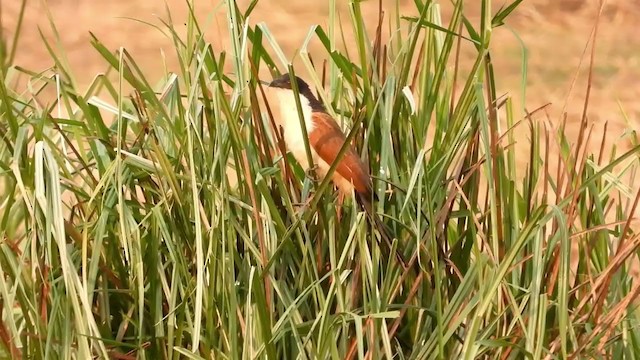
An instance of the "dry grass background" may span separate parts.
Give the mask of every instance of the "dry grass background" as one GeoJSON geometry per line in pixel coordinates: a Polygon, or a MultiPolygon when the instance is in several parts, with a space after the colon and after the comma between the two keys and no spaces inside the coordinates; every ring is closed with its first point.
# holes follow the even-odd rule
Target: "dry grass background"
{"type": "MultiPolygon", "coordinates": [[[[52,64],[37,28],[51,39],[52,35],[46,12],[48,6],[60,35],[60,45],[80,86],[88,84],[96,74],[107,68],[89,42],[89,30],[112,49],[123,47],[130,51],[151,77],[159,79],[164,70],[163,50],[168,70],[176,69],[175,56],[171,53],[172,43],[161,32],[144,22],[161,25],[158,18],[167,19],[165,4],[170,8],[174,24],[184,23],[187,10],[184,0],[153,1],[129,1],[119,0],[104,2],[73,0],[28,1],[16,64],[34,70],[44,70],[52,64]]],[[[504,27],[498,29],[493,36],[492,46],[501,92],[518,91],[521,81],[521,48],[514,32],[522,39],[529,52],[526,105],[531,109],[550,102],[552,119],[559,119],[569,94],[572,79],[575,74],[596,18],[599,0],[529,0],[523,2],[504,27]]],[[[601,125],[606,121],[610,122],[609,131],[617,137],[625,125],[618,103],[622,105],[631,123],[637,127],[640,103],[634,100],[640,96],[640,40],[636,35],[637,23],[640,19],[640,1],[609,0],[605,6],[600,25],[589,115],[590,122],[601,125]]],[[[302,44],[311,25],[326,25],[329,8],[326,1],[311,2],[304,0],[270,0],[260,2],[251,17],[251,23],[264,22],[276,36],[286,55],[291,57],[302,44]]],[[[218,1],[195,0],[195,5],[215,50],[228,48],[227,24],[223,16],[225,6],[218,1]]],[[[586,81],[586,68],[584,66],[569,103],[569,133],[578,125],[586,81]]],[[[4,31],[13,31],[21,2],[5,1],[0,7],[4,31]]],[[[372,16],[371,29],[375,26],[379,1],[363,2],[363,12],[372,16]]],[[[400,11],[409,15],[414,8],[413,2],[404,0],[400,11]]],[[[383,6],[388,17],[394,10],[390,5],[396,1],[383,0],[383,6]]],[[[345,20],[349,15],[346,1],[337,9],[345,20]]],[[[477,13],[473,1],[467,1],[468,13],[477,13]]],[[[446,14],[449,1],[441,1],[446,14]]],[[[250,1],[241,0],[238,5],[242,8],[250,1]]]]}
{"type": "MultiPolygon", "coordinates": [[[[164,72],[161,50],[165,50],[169,69],[175,69],[175,57],[171,53],[172,43],[155,28],[129,18],[161,25],[157,18],[167,19],[165,3],[171,11],[174,24],[184,23],[187,11],[184,0],[153,1],[129,1],[119,0],[104,2],[73,0],[28,1],[16,64],[30,69],[43,70],[52,64],[40,36],[38,26],[49,39],[53,37],[44,8],[48,7],[59,31],[61,44],[79,84],[85,84],[107,67],[89,43],[89,30],[113,50],[121,46],[131,52],[152,78],[160,76],[164,72]]],[[[527,103],[531,108],[550,101],[556,113],[560,112],[595,20],[599,0],[528,0],[523,2],[504,27],[495,32],[492,44],[502,91],[517,89],[520,83],[521,46],[509,27],[521,37],[530,52],[527,103]]],[[[640,105],[634,101],[640,94],[640,40],[637,36],[637,23],[640,19],[640,0],[610,0],[606,2],[600,25],[590,116],[593,121],[619,121],[618,100],[622,103],[629,117],[636,123],[640,105]]],[[[251,23],[266,22],[289,57],[302,45],[310,26],[315,24],[326,25],[328,14],[328,1],[312,2],[301,0],[271,0],[260,2],[251,17],[251,23]]],[[[223,5],[218,1],[194,0],[203,24],[208,24],[209,40],[218,51],[228,47],[227,25],[223,15],[223,5]]],[[[5,1],[0,7],[4,31],[14,30],[20,1],[5,1]]],[[[375,26],[379,1],[370,0],[363,3],[364,13],[372,16],[371,29],[375,26]]],[[[410,14],[414,8],[413,2],[405,0],[401,10],[402,14],[410,14]]],[[[383,5],[388,17],[393,11],[390,5],[396,1],[383,0],[383,5]]],[[[349,16],[346,1],[338,9],[343,19],[349,16]]],[[[574,99],[582,95],[585,82],[578,82],[574,99]]],[[[468,14],[478,13],[473,1],[467,1],[468,14]]],[[[579,102],[573,101],[577,108],[569,107],[570,113],[579,110],[579,102]]],[[[446,14],[449,1],[441,1],[446,14]]],[[[239,7],[247,6],[248,0],[240,0],[239,7]]],[[[494,1],[494,7],[499,6],[500,1],[494,1]]]]}

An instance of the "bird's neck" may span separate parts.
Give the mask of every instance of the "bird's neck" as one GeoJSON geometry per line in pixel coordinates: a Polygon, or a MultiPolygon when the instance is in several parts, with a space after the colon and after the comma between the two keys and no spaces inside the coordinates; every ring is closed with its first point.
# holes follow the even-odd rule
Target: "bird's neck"
{"type": "MultiPolygon", "coordinates": [[[[287,129],[300,129],[300,120],[295,98],[296,95],[291,90],[280,90],[277,95],[279,99],[281,116],[278,122],[287,131],[287,129]]],[[[312,115],[313,109],[309,100],[306,96],[300,94],[299,96],[302,113],[307,133],[311,132],[313,129],[312,115]]]]}

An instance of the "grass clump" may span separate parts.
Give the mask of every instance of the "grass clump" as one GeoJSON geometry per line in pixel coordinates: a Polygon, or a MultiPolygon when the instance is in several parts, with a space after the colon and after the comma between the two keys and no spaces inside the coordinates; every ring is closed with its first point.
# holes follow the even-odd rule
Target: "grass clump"
{"type": "Polygon", "coordinates": [[[258,1],[241,10],[233,1],[225,2],[231,36],[228,53],[215,53],[205,40],[195,16],[188,17],[186,37],[181,39],[170,20],[163,27],[173,41],[180,66],[154,86],[124,48],[114,53],[94,37],[91,44],[104,58],[114,76],[99,75],[84,93],[74,85],[72,72],[52,49],[53,70],[40,74],[12,66],[4,51],[0,97],[1,130],[0,269],[0,355],[5,357],[148,358],[505,358],[633,357],[638,348],[635,305],[640,289],[632,271],[639,239],[632,221],[640,194],[626,185],[638,166],[638,143],[621,151],[614,146],[610,156],[588,152],[593,134],[585,121],[577,140],[549,128],[540,116],[515,107],[511,98],[497,95],[490,43],[491,36],[521,1],[514,1],[492,12],[491,1],[483,0],[479,22],[470,21],[460,0],[444,23],[437,2],[415,2],[417,16],[379,17],[375,34],[367,33],[359,2],[349,2],[349,22],[356,36],[351,53],[336,50],[341,33],[333,0],[328,28],[312,27],[299,55],[302,67],[294,70],[308,76],[330,113],[344,125],[373,171],[378,198],[377,209],[397,237],[394,246],[416,267],[405,269],[384,256],[364,216],[349,199],[339,210],[328,182],[314,184],[282,149],[257,74],[293,70],[264,22],[251,27],[246,20],[258,1]],[[322,42],[329,65],[315,68],[307,49],[310,40],[322,42]],[[460,44],[474,47],[477,54],[468,72],[461,71],[457,55],[460,44]],[[52,86],[58,90],[57,102],[45,108],[34,99],[40,91],[52,86]],[[30,91],[20,92],[7,85],[19,73],[30,76],[30,91]],[[386,26],[394,36],[386,42],[380,34],[386,26]]]}

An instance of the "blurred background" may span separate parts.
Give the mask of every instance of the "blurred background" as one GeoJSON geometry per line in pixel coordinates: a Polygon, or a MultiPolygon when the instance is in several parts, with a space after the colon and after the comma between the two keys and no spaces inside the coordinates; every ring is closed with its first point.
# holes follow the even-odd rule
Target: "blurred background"
{"type": "MultiPolygon", "coordinates": [[[[172,21],[178,30],[183,29],[188,9],[184,0],[94,1],[72,0],[28,1],[15,64],[36,71],[46,70],[53,64],[41,36],[54,40],[50,19],[54,21],[59,37],[59,54],[64,54],[80,88],[86,87],[98,73],[102,73],[108,67],[90,44],[90,32],[111,49],[126,48],[151,79],[160,81],[165,69],[177,71],[172,41],[153,25],[164,29],[160,19],[172,21]]],[[[548,108],[551,118],[560,121],[564,108],[568,113],[569,124],[577,124],[581,115],[586,84],[589,55],[588,41],[599,9],[599,0],[527,0],[522,3],[504,26],[496,29],[492,36],[492,58],[496,66],[499,94],[509,93],[519,100],[522,94],[523,43],[527,51],[526,106],[530,111],[547,103],[553,104],[548,108]],[[577,82],[571,87],[577,73],[577,82]]],[[[637,35],[640,6],[640,0],[608,0],[600,20],[588,120],[597,125],[609,121],[609,130],[619,136],[628,121],[636,128],[640,111],[640,102],[636,101],[640,94],[640,39],[637,35]]],[[[318,24],[326,28],[329,11],[329,1],[285,0],[260,0],[249,21],[253,24],[265,22],[289,58],[301,47],[312,25],[318,24]]],[[[225,3],[218,1],[194,0],[196,12],[215,51],[228,50],[228,25],[224,17],[225,3]]],[[[5,1],[0,6],[5,39],[10,39],[15,28],[21,1],[5,1]]],[[[372,39],[377,21],[379,1],[363,1],[363,12],[372,18],[369,34],[372,39]]],[[[386,20],[396,15],[395,0],[382,0],[386,20]]],[[[465,13],[474,21],[479,21],[476,1],[467,1],[465,13]]],[[[416,15],[414,2],[402,0],[399,11],[403,15],[416,15]]],[[[349,17],[348,1],[340,2],[337,11],[346,24],[349,17]]],[[[317,42],[311,44],[311,54],[315,61],[323,58],[317,42]]],[[[474,60],[472,49],[462,48],[461,62],[474,60]]],[[[442,1],[443,14],[449,14],[450,1],[442,1]]],[[[503,2],[493,0],[493,14],[503,2]]],[[[240,9],[244,9],[250,1],[238,1],[240,9]]],[[[353,34],[353,29],[346,29],[346,34],[353,34]]],[[[344,43],[349,44],[351,38],[347,37],[344,43]]]]}

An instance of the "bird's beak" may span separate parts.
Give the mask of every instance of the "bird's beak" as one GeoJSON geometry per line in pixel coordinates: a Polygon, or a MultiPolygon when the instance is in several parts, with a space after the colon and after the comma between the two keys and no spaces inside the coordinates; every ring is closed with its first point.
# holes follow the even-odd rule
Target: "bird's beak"
{"type": "Polygon", "coordinates": [[[259,83],[264,84],[262,85],[270,86],[271,82],[269,82],[262,80],[258,80],[259,83]]]}

